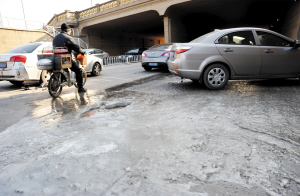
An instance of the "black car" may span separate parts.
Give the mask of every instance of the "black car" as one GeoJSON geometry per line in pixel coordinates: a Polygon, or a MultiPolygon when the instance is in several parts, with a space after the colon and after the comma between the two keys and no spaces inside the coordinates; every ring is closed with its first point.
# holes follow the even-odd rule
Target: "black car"
{"type": "Polygon", "coordinates": [[[146,50],[148,49],[144,48],[135,48],[137,49],[132,49],[128,51],[123,55],[120,55],[119,58],[123,59],[121,60],[126,60],[126,57],[131,58],[133,58],[133,55],[140,55],[146,50]]]}

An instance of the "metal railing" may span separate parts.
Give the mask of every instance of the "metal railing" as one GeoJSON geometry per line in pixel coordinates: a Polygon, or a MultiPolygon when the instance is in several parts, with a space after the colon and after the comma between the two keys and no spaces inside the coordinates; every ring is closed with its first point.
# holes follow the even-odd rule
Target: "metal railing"
{"type": "Polygon", "coordinates": [[[131,55],[128,57],[126,57],[122,55],[118,56],[111,56],[103,58],[103,63],[104,65],[115,64],[128,64],[132,63],[141,62],[142,56],[140,55],[131,55]]]}
{"type": "Polygon", "coordinates": [[[54,26],[49,26],[47,25],[43,27],[43,30],[47,32],[54,37],[58,34],[60,33],[60,32],[56,30],[54,26]]]}
{"type": "Polygon", "coordinates": [[[86,49],[93,48],[93,47],[86,43],[86,42],[79,38],[74,38],[75,41],[81,48],[86,49]]]}
{"type": "MultiPolygon", "coordinates": [[[[43,27],[43,30],[47,32],[54,37],[58,34],[60,33],[55,27],[46,25],[46,26],[43,27]]],[[[94,48],[91,46],[87,43],[81,39],[79,38],[74,38],[75,42],[82,48],[85,49],[94,48]]],[[[74,36],[74,32],[75,32],[73,28],[72,31],[72,32],[74,36]]],[[[79,31],[78,34],[79,36],[79,31]]]]}

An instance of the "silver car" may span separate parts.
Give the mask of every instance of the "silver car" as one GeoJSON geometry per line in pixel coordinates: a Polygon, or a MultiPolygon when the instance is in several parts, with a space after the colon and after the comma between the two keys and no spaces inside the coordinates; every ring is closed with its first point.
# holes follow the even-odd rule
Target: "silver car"
{"type": "Polygon", "coordinates": [[[142,53],[142,65],[146,71],[150,71],[153,68],[158,68],[167,69],[167,62],[169,59],[170,55],[170,51],[172,47],[172,43],[164,43],[166,44],[161,44],[155,45],[150,48],[142,53]]]}
{"type": "Polygon", "coordinates": [[[218,30],[204,35],[188,43],[178,44],[173,44],[171,51],[171,56],[168,62],[169,71],[182,78],[186,78],[195,81],[204,82],[205,86],[210,89],[221,89],[227,84],[228,80],[243,79],[289,78],[300,78],[300,41],[291,39],[275,32],[269,30],[258,28],[234,28],[230,29],[218,30]]]}
{"type": "Polygon", "coordinates": [[[82,49],[89,54],[89,55],[97,57],[102,59],[110,56],[109,55],[109,54],[99,49],[92,48],[90,49],[82,49]]]}

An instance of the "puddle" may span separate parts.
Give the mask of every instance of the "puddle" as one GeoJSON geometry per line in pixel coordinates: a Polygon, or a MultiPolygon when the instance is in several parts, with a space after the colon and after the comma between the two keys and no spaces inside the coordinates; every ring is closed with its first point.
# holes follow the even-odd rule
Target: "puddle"
{"type": "MultiPolygon", "coordinates": [[[[87,106],[95,105],[94,108],[90,108],[89,110],[93,110],[98,109],[102,106],[104,106],[104,109],[113,109],[125,107],[133,103],[133,98],[129,95],[133,92],[124,92],[120,93],[121,90],[127,88],[131,86],[140,84],[148,82],[155,80],[160,80],[169,74],[163,73],[158,75],[152,76],[128,83],[103,90],[97,93],[95,92],[89,93],[89,91],[86,93],[75,93],[63,94],[57,98],[48,99],[41,101],[36,102],[40,107],[36,108],[32,113],[36,118],[42,117],[53,112],[62,116],[69,114],[78,110],[80,110],[87,106]],[[50,110],[49,105],[52,105],[50,110]]],[[[94,114],[86,114],[84,113],[82,117],[88,117],[94,114]]]]}

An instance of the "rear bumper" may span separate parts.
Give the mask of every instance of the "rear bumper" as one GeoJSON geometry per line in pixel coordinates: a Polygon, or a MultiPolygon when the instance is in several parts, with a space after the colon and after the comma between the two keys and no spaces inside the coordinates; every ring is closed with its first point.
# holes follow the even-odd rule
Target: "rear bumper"
{"type": "MultiPolygon", "coordinates": [[[[178,59],[176,59],[172,61],[170,59],[168,62],[168,68],[170,72],[177,76],[182,77],[180,78],[185,78],[189,79],[198,80],[200,77],[201,73],[202,72],[197,69],[190,69],[188,65],[184,66],[181,65],[183,62],[178,59]]],[[[190,62],[184,61],[184,63],[188,63],[186,64],[190,65],[194,62],[190,62]]]]}
{"type": "Polygon", "coordinates": [[[170,57],[142,57],[142,63],[163,63],[167,64],[167,62],[169,58],[170,57]]]}
{"type": "Polygon", "coordinates": [[[1,80],[14,81],[30,81],[33,79],[30,79],[26,70],[25,69],[21,69],[3,70],[2,72],[0,68],[0,82],[1,80]]]}
{"type": "Polygon", "coordinates": [[[170,57],[142,57],[142,66],[144,67],[161,68],[167,68],[167,62],[169,58],[170,57]],[[158,65],[151,65],[152,63],[156,63],[158,65]]]}
{"type": "Polygon", "coordinates": [[[142,63],[142,67],[146,67],[159,68],[167,68],[168,67],[166,62],[144,62],[146,63],[142,63]],[[157,65],[151,65],[148,63],[157,63],[157,65]]]}

